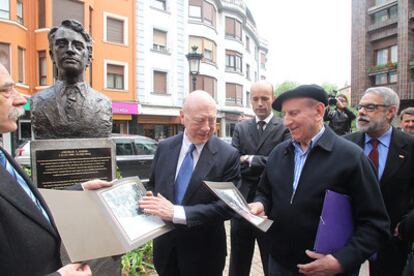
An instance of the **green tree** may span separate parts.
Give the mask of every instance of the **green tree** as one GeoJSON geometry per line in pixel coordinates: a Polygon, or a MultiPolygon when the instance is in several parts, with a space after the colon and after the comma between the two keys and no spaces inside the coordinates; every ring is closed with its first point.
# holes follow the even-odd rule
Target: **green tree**
{"type": "Polygon", "coordinates": [[[338,88],[336,84],[333,84],[331,83],[326,82],[321,85],[327,93],[331,93],[335,90],[336,92],[338,89],[338,88]]]}
{"type": "Polygon", "coordinates": [[[278,96],[283,93],[289,90],[296,88],[298,85],[299,87],[299,83],[298,83],[294,81],[285,81],[280,84],[278,84],[275,86],[275,90],[274,92],[275,96],[278,96]]]}

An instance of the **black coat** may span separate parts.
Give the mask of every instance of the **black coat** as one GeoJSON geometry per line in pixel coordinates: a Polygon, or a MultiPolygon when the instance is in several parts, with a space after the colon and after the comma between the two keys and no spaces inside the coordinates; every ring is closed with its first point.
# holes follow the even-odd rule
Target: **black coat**
{"type": "Polygon", "coordinates": [[[47,212],[52,224],[50,224],[26,193],[19,185],[13,177],[0,165],[0,257],[0,275],[24,276],[31,275],[35,276],[48,274],[55,275],[60,275],[54,272],[62,266],[60,259],[60,239],[51,214],[46,204],[38,191],[20,168],[8,154],[4,152],[9,161],[26,181],[34,194],[47,212]]]}
{"type": "MultiPolygon", "coordinates": [[[[380,180],[380,186],[386,208],[391,221],[391,233],[393,233],[396,226],[409,211],[413,209],[414,199],[414,137],[397,129],[394,128],[392,132],[391,140],[388,154],[383,174],[380,180]]],[[[364,133],[360,132],[356,132],[345,136],[345,138],[364,148],[365,138],[364,133]]]]}
{"type": "MultiPolygon", "coordinates": [[[[238,182],[240,173],[238,158],[238,153],[234,148],[213,136],[205,145],[201,153],[182,202],[185,212],[187,225],[176,225],[174,230],[154,240],[154,263],[158,273],[162,275],[169,275],[166,269],[173,254],[176,254],[176,258],[181,269],[181,276],[203,275],[208,276],[212,275],[211,271],[223,270],[226,256],[226,237],[223,220],[229,219],[232,214],[226,206],[214,196],[202,182],[204,180],[215,181],[238,182]]],[[[154,158],[152,173],[148,185],[155,194],[160,193],[174,204],[174,187],[176,170],[183,139],[183,133],[160,142],[154,158]]]]}
{"type": "Polygon", "coordinates": [[[263,134],[259,137],[256,120],[252,119],[238,123],[235,128],[232,140],[232,144],[239,152],[240,156],[245,155],[254,155],[250,166],[246,163],[241,163],[241,174],[242,180],[240,190],[249,203],[253,200],[259,179],[265,167],[268,156],[275,146],[290,137],[289,131],[283,125],[282,120],[274,116],[273,116],[264,130],[263,134]]]}
{"type": "Polygon", "coordinates": [[[379,247],[381,240],[388,238],[389,223],[376,178],[372,167],[361,149],[355,145],[336,135],[330,128],[326,127],[325,132],[311,150],[305,164],[295,193],[293,195],[294,165],[294,148],[291,140],[286,141],[276,147],[270,155],[260,183],[256,199],[264,204],[266,213],[274,222],[268,235],[272,241],[271,255],[275,261],[289,269],[295,270],[297,264],[306,263],[312,261],[305,254],[306,249],[313,249],[315,237],[323,204],[324,196],[327,189],[349,195],[352,199],[355,224],[355,231],[351,239],[344,248],[333,254],[347,273],[353,271],[379,247]]]}

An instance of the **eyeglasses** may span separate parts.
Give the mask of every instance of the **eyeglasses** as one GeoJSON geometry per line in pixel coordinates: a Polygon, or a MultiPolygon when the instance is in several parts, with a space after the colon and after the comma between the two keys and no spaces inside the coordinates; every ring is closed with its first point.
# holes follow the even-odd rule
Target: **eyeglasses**
{"type": "Polygon", "coordinates": [[[368,104],[364,105],[362,104],[358,104],[357,106],[357,110],[359,110],[363,108],[368,112],[372,112],[379,108],[380,107],[387,107],[390,105],[378,104],[368,104]]]}

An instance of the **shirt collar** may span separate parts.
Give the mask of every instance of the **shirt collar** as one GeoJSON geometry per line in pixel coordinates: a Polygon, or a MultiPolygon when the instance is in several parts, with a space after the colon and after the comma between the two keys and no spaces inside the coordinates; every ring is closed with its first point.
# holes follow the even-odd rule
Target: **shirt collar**
{"type": "Polygon", "coordinates": [[[296,141],[292,139],[293,146],[294,146],[296,150],[300,150],[300,152],[304,153],[308,153],[314,146],[319,140],[323,134],[325,130],[325,126],[323,124],[319,132],[314,136],[313,137],[310,142],[306,152],[303,152],[299,142],[296,141]]]}
{"type": "Polygon", "coordinates": [[[268,125],[271,119],[272,119],[274,115],[272,111],[270,114],[270,115],[263,120],[260,120],[257,116],[255,117],[256,123],[256,124],[260,121],[265,121],[267,126],[267,123],[268,125]]]}
{"type": "Polygon", "coordinates": [[[66,88],[71,86],[75,87],[79,90],[82,97],[86,98],[86,94],[88,89],[87,84],[84,82],[78,82],[74,84],[68,85],[62,81],[57,81],[55,85],[58,89],[60,96],[62,96],[65,94],[66,88]]]}
{"type": "MultiPolygon", "coordinates": [[[[184,132],[183,137],[183,141],[182,146],[185,147],[185,152],[187,152],[189,148],[192,143],[188,137],[185,131],[184,132]]],[[[205,144],[205,143],[203,144],[194,144],[195,146],[195,150],[196,150],[198,154],[200,154],[205,144]]]]}
{"type": "MultiPolygon", "coordinates": [[[[393,128],[390,126],[388,130],[381,136],[376,138],[381,144],[386,147],[389,148],[393,128]]],[[[375,138],[370,136],[366,133],[365,134],[365,144],[369,143],[371,139],[375,139],[375,138]]]]}

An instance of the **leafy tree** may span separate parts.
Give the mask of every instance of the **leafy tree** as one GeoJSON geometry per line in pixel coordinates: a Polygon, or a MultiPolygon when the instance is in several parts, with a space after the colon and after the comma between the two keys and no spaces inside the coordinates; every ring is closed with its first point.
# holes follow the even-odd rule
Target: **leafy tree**
{"type": "Polygon", "coordinates": [[[285,81],[280,84],[276,84],[274,93],[277,97],[278,96],[283,93],[289,90],[296,88],[298,85],[299,87],[299,83],[298,83],[294,81],[285,81]]]}
{"type": "Polygon", "coordinates": [[[336,92],[338,89],[338,88],[336,84],[333,84],[331,83],[326,82],[321,85],[327,93],[331,93],[335,90],[336,92]]]}

